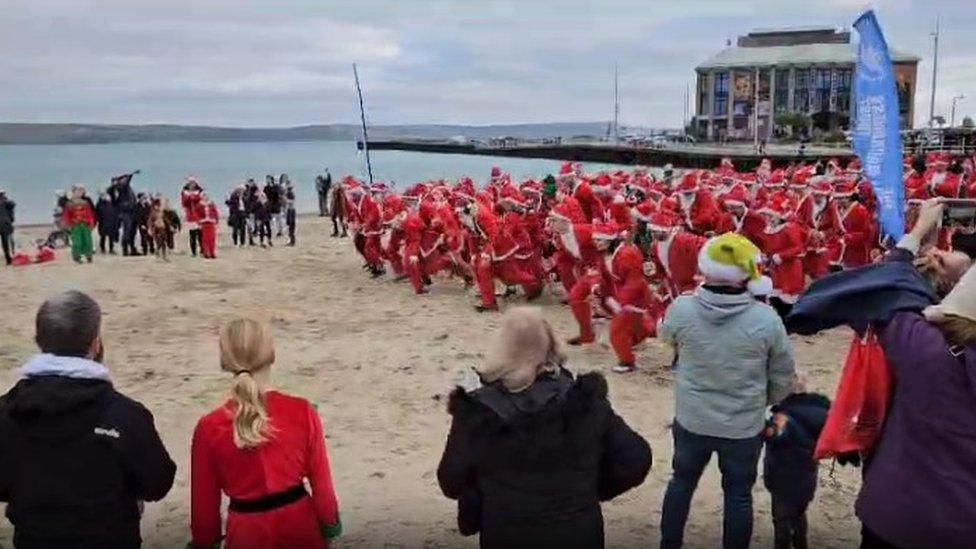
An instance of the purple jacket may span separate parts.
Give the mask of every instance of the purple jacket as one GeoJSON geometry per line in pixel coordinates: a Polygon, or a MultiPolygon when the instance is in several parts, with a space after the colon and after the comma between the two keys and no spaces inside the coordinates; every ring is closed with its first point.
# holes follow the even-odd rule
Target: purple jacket
{"type": "Polygon", "coordinates": [[[895,379],[895,392],[882,437],[867,469],[856,507],[856,514],[868,528],[889,543],[905,549],[938,547],[943,549],[972,548],[976,542],[976,346],[967,347],[958,358],[952,355],[941,331],[917,313],[901,312],[878,334],[895,379]]]}

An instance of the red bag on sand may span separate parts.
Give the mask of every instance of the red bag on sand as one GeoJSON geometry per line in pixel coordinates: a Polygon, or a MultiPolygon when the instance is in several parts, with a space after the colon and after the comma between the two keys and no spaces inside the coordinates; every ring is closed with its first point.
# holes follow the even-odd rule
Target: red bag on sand
{"type": "Polygon", "coordinates": [[[29,255],[23,252],[17,252],[11,259],[11,266],[25,266],[31,264],[31,260],[29,255]]]}
{"type": "Polygon", "coordinates": [[[38,252],[36,257],[35,262],[39,264],[54,261],[56,257],[53,249],[45,246],[40,248],[38,252]]]}
{"type": "Polygon", "coordinates": [[[816,446],[814,458],[818,460],[852,453],[861,454],[871,452],[880,437],[892,395],[893,380],[884,352],[873,331],[869,330],[863,339],[855,334],[842,374],[837,393],[816,446]]]}

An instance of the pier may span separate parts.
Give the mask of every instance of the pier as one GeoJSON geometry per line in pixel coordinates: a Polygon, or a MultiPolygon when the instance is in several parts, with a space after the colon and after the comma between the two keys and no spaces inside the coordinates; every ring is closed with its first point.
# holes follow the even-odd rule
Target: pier
{"type": "MultiPolygon", "coordinates": [[[[447,141],[412,140],[372,140],[367,142],[370,150],[394,150],[433,153],[479,155],[505,157],[532,158],[628,165],[662,166],[669,164],[676,168],[709,169],[718,167],[722,158],[730,158],[738,169],[744,171],[756,169],[763,158],[769,158],[774,167],[784,167],[796,161],[826,161],[832,158],[847,160],[854,156],[850,149],[808,146],[803,155],[798,154],[797,145],[768,145],[765,155],[756,154],[751,144],[699,144],[669,144],[661,146],[641,146],[624,143],[590,142],[518,142],[501,146],[447,141]]],[[[362,149],[361,140],[357,146],[362,149]]]]}

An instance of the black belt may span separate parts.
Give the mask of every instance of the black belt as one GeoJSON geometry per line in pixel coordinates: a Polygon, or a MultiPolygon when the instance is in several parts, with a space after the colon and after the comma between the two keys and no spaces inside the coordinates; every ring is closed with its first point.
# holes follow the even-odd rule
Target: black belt
{"type": "Polygon", "coordinates": [[[258,513],[265,512],[277,509],[298,501],[302,499],[308,495],[304,483],[281,492],[270,494],[261,498],[252,500],[244,500],[233,498],[230,499],[229,510],[238,513],[258,513]]]}

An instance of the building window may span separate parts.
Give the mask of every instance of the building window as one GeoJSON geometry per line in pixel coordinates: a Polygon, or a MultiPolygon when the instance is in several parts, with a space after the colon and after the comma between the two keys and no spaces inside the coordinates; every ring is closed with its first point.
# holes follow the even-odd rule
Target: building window
{"type": "Polygon", "coordinates": [[[716,73],[714,76],[714,112],[715,116],[723,116],[727,114],[728,110],[729,84],[729,73],[716,73]]]}
{"type": "Polygon", "coordinates": [[[699,115],[704,116],[710,114],[707,90],[708,84],[708,76],[703,74],[699,76],[697,90],[697,111],[699,115]]]}
{"type": "Polygon", "coordinates": [[[790,111],[789,98],[789,69],[781,68],[776,70],[775,77],[774,110],[777,114],[790,111]]]}
{"type": "Polygon", "coordinates": [[[836,105],[836,111],[845,113],[850,111],[852,73],[852,69],[838,69],[837,74],[836,105]]]}
{"type": "Polygon", "coordinates": [[[814,76],[814,112],[828,112],[830,109],[831,69],[818,69],[812,72],[814,76]]]}
{"type": "Polygon", "coordinates": [[[809,71],[806,69],[796,69],[794,81],[794,98],[793,111],[806,114],[809,110],[809,101],[808,78],[809,71]]]}

